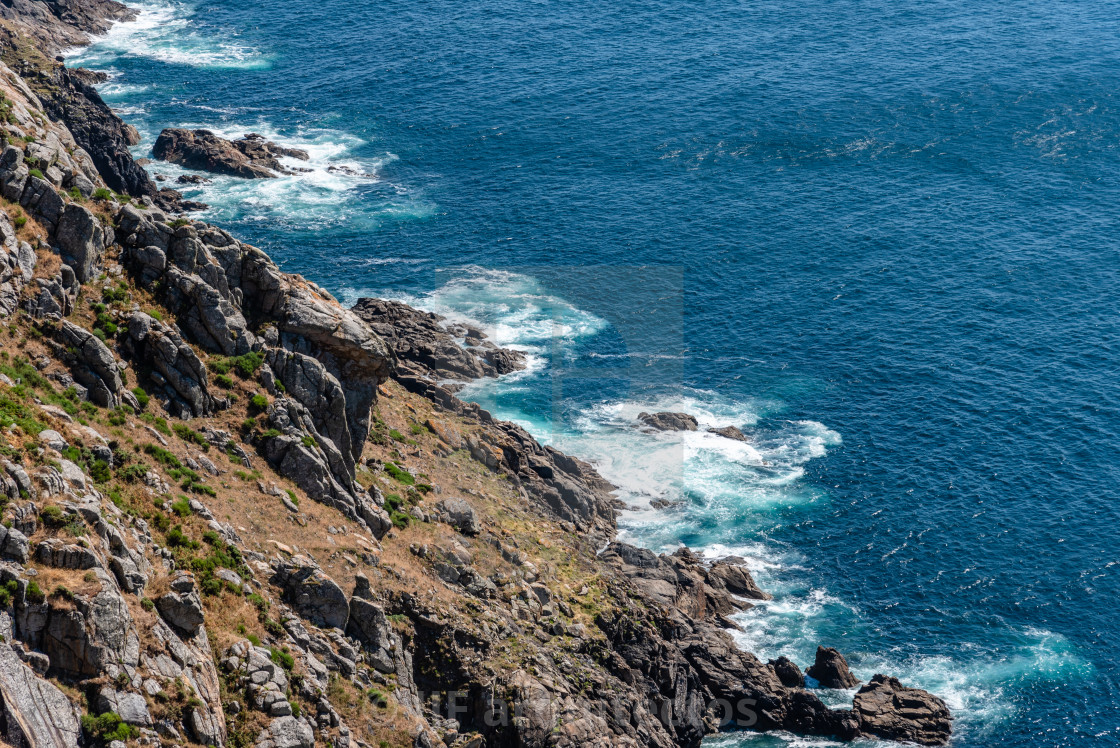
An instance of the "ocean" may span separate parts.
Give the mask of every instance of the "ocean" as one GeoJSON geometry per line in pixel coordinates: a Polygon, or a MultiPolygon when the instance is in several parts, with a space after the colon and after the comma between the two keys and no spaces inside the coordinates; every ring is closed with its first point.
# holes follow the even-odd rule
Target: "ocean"
{"type": "MultiPolygon", "coordinates": [[[[203,215],[349,302],[365,295],[388,296],[483,326],[495,341],[530,353],[528,371],[470,385],[466,395],[560,448],[595,463],[629,508],[620,521],[622,538],[664,551],[684,543],[710,557],[740,554],[774,599],[739,616],[741,644],[764,659],[786,654],[805,667],[819,643],[841,649],[861,679],[882,671],[944,697],[956,716],[954,747],[1120,745],[1120,466],[1120,328],[1115,299],[1120,279],[1120,15],[1110,3],[848,0],[821,2],[613,0],[343,3],[339,0],[220,3],[142,0],[139,17],[67,59],[111,74],[101,93],[144,137],[134,153],[145,157],[162,127],[206,127],[231,137],[252,131],[311,152],[307,173],[262,182],[223,178],[182,192],[211,206],[203,215]],[[702,423],[696,433],[648,435],[635,427],[640,411],[686,410],[702,423]],[[728,424],[744,430],[745,444],[704,431],[728,424]]],[[[827,740],[739,734],[710,739],[719,748],[827,745],[827,740]]],[[[149,169],[172,183],[184,170],[156,162],[149,169]]],[[[825,694],[831,704],[850,703],[851,691],[825,694]]]]}

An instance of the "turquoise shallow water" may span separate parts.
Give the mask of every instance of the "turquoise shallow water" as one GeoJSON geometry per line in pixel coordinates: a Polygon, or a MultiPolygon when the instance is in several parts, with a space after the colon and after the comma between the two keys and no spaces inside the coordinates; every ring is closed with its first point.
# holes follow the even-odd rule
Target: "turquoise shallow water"
{"type": "MultiPolygon", "coordinates": [[[[1117,14],[1108,3],[874,2],[526,2],[345,4],[332,0],[192,4],[144,0],[141,17],[70,59],[113,74],[102,93],[144,135],[143,156],[163,126],[204,126],[234,136],[252,130],[311,151],[311,174],[263,182],[222,179],[186,194],[213,205],[206,215],[346,299],[384,293],[484,325],[498,341],[533,353],[530,371],[469,389],[485,406],[599,466],[631,508],[621,522],[625,538],[660,549],[685,542],[711,555],[741,553],[776,599],[741,616],[743,644],[765,657],[786,653],[805,665],[819,642],[842,648],[861,677],[883,670],[944,696],[956,713],[959,746],[1074,746],[1120,744],[1117,592],[1120,325],[1116,316],[1120,57],[1117,14]],[[654,437],[634,429],[637,412],[686,409],[707,425],[738,425],[752,439],[746,446],[705,433],[654,437]]],[[[718,746],[813,745],[787,736],[739,735],[711,741],[718,746]]],[[[182,171],[157,163],[152,171],[174,178],[182,171]]]]}

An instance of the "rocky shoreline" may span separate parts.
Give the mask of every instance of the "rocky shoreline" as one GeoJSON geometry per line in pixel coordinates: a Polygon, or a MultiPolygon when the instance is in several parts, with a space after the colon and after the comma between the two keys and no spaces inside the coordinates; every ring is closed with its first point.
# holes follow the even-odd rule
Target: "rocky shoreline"
{"type": "MultiPolygon", "coordinates": [[[[732,616],[767,598],[739,558],[706,563],[686,548],[662,555],[615,541],[618,500],[592,466],[537,442],[527,431],[455,396],[459,383],[523,369],[524,355],[495,346],[474,330],[392,301],[364,298],[349,310],[313,282],[282,272],[268,256],[217,227],[176,214],[185,207],[174,191],[160,190],[127,151],[135,136],[95,92],[96,73],[66,69],[53,56],[130,15],[118,2],[68,1],[5,6],[0,87],[8,122],[0,163],[0,315],[6,319],[0,368],[0,530],[0,736],[19,746],[138,745],[296,746],[694,746],[719,730],[778,730],[850,740],[865,735],[938,746],[949,739],[952,718],[941,699],[879,674],[857,690],[852,709],[829,709],[806,683],[850,691],[860,686],[839,651],[822,647],[807,671],[785,658],[765,663],[734,645],[732,616]],[[19,28],[34,29],[35,45],[17,44],[19,28]]],[[[165,131],[158,154],[192,167],[255,179],[283,173],[279,157],[302,158],[254,136],[236,142],[188,131],[165,131]]],[[[649,429],[696,429],[685,414],[642,414],[649,429]]]]}

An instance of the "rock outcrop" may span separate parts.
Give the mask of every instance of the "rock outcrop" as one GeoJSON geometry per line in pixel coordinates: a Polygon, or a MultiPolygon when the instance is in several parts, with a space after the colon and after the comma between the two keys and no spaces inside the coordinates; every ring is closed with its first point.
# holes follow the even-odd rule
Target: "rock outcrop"
{"type": "Polygon", "coordinates": [[[487,341],[481,331],[459,325],[445,325],[446,320],[441,316],[415,309],[400,302],[384,299],[362,298],[353,306],[353,311],[392,347],[399,362],[442,379],[468,380],[505,374],[525,368],[525,355],[518,351],[500,348],[487,341]]]}
{"type": "Polygon", "coordinates": [[[924,745],[942,745],[948,741],[951,731],[951,718],[949,710],[941,699],[923,690],[905,687],[895,678],[876,673],[871,681],[857,692],[854,701],[854,710],[859,715],[861,731],[865,734],[872,735],[889,740],[904,741],[924,745]]]}
{"type": "Polygon", "coordinates": [[[819,646],[817,650],[814,664],[806,670],[806,675],[814,679],[824,688],[841,689],[853,688],[861,682],[850,672],[846,658],[835,648],[819,646]]]}
{"type": "Polygon", "coordinates": [[[30,748],[77,748],[82,736],[77,709],[57,687],[40,677],[20,659],[9,644],[0,642],[0,700],[2,704],[0,711],[0,732],[10,744],[30,748]]]}
{"type": "Polygon", "coordinates": [[[643,412],[638,415],[638,420],[648,427],[658,431],[697,431],[698,423],[695,417],[685,413],[669,412],[649,413],[643,412]]]}
{"type": "Polygon", "coordinates": [[[280,174],[289,174],[293,171],[286,168],[278,161],[279,157],[288,157],[306,160],[310,157],[306,152],[282,147],[256,134],[250,134],[239,140],[231,141],[220,137],[208,130],[189,130],[169,127],[161,132],[152,148],[155,158],[184,166],[188,168],[224,175],[252,179],[273,178],[280,174]]]}
{"type": "MultiPolygon", "coordinates": [[[[166,216],[155,210],[141,211],[129,206],[120,211],[119,234],[125,250],[124,261],[141,284],[162,291],[165,303],[175,312],[179,327],[188,339],[208,350],[225,355],[256,357],[254,367],[267,363],[269,373],[289,394],[269,407],[270,426],[281,434],[265,439],[260,447],[267,460],[314,496],[366,524],[378,537],[388,530],[388,517],[354,480],[354,470],[369,431],[370,415],[378,384],[386,380],[393,365],[393,352],[357,316],[340,306],[327,292],[299,277],[284,274],[262,251],[236,241],[225,232],[201,223],[172,227],[166,216]]],[[[212,407],[205,388],[205,368],[195,365],[188,350],[167,333],[142,320],[140,329],[160,332],[154,354],[155,367],[168,383],[183,412],[199,415],[212,407]],[[180,359],[170,360],[177,349],[180,359]]]]}

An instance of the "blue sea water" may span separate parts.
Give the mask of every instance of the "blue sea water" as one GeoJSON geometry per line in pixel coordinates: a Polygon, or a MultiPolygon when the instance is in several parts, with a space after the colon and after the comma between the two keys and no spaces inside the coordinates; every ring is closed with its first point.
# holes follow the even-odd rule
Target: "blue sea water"
{"type": "MultiPolygon", "coordinates": [[[[144,136],[141,157],[164,126],[204,126],[231,136],[253,131],[311,151],[310,173],[263,182],[225,179],[183,192],[213,206],[204,214],[345,299],[385,294],[483,325],[497,341],[532,353],[529,371],[470,387],[467,394],[546,440],[597,464],[631,508],[620,521],[625,538],[660,550],[686,543],[710,556],[742,554],[775,599],[740,616],[741,642],[764,659],[785,653],[806,666],[819,642],[842,649],[861,678],[883,671],[944,696],[956,715],[956,747],[1120,745],[1120,508],[1120,327],[1115,302],[1120,276],[1120,14],[1111,3],[845,0],[825,2],[611,0],[345,3],[339,0],[220,3],[142,0],[140,16],[69,60],[112,73],[101,92],[144,136]],[[685,409],[707,426],[739,425],[748,444],[706,434],[650,435],[635,428],[639,411],[685,409]]],[[[818,745],[829,741],[743,734],[712,739],[712,746],[818,745]]],[[[151,171],[173,178],[183,170],[155,163],[151,171]]]]}

